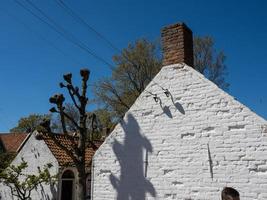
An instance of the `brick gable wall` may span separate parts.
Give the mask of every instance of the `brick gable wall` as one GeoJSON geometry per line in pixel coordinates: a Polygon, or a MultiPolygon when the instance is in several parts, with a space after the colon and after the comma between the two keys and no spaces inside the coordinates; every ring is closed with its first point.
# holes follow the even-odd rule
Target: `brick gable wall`
{"type": "Polygon", "coordinates": [[[220,193],[223,187],[228,186],[236,188],[240,193],[242,200],[263,200],[267,198],[267,136],[266,121],[251,111],[193,69],[185,65],[171,65],[163,68],[145,90],[157,94],[161,101],[155,102],[152,96],[147,92],[143,92],[128,112],[122,123],[117,126],[105,142],[95,154],[93,162],[93,200],[100,200],[116,199],[121,200],[133,198],[141,200],[164,199],[181,199],[208,200],[220,199],[220,193]],[[164,92],[156,83],[169,90],[172,97],[167,97],[164,92]]]}

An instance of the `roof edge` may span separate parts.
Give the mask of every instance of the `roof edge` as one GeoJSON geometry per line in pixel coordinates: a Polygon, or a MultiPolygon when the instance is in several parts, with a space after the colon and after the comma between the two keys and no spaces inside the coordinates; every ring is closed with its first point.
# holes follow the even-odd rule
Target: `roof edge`
{"type": "MultiPolygon", "coordinates": [[[[241,102],[235,97],[230,94],[219,87],[215,83],[211,81],[202,74],[196,70],[192,67],[184,63],[183,62],[183,67],[186,68],[193,73],[194,73],[200,78],[205,81],[207,81],[211,84],[217,88],[220,93],[226,96],[237,103],[246,108],[256,117],[264,123],[267,123],[267,120],[263,117],[261,116],[251,109],[246,105],[241,102]]],[[[171,65],[170,66],[171,68],[171,65]]]]}
{"type": "Polygon", "coordinates": [[[32,133],[28,133],[28,134],[21,144],[20,145],[16,151],[17,155],[23,147],[24,145],[28,140],[32,134],[33,132],[32,133]]]}
{"type": "MultiPolygon", "coordinates": [[[[161,69],[152,80],[146,87],[145,90],[153,84],[153,80],[159,75],[162,70],[165,70],[169,68],[174,68],[178,70],[181,70],[185,68],[192,72],[193,73],[197,76],[204,81],[206,81],[213,85],[221,94],[225,96],[230,100],[235,102],[248,109],[250,113],[252,113],[255,117],[261,121],[260,123],[266,124],[267,122],[264,118],[260,116],[252,110],[250,108],[239,101],[234,97],[220,88],[214,83],[208,79],[202,74],[190,66],[185,63],[178,63],[176,64],[166,65],[161,68],[161,69]]],[[[120,121],[115,127],[99,148],[98,148],[93,157],[92,160],[94,163],[94,159],[101,150],[104,147],[108,140],[109,140],[115,136],[116,130],[120,125],[120,121]]],[[[131,109],[136,103],[144,91],[138,96],[138,97],[130,108],[125,114],[122,120],[125,120],[125,118],[130,111],[131,113],[131,109]]]]}

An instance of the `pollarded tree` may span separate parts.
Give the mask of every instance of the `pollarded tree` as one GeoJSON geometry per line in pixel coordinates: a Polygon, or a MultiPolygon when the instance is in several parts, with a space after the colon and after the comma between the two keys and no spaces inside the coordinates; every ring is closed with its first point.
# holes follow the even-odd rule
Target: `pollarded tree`
{"type": "Polygon", "coordinates": [[[50,122],[43,123],[42,126],[45,128],[48,135],[55,143],[71,157],[78,172],[78,176],[77,195],[79,200],[85,200],[86,192],[86,175],[85,154],[86,148],[91,147],[95,148],[92,135],[96,127],[96,115],[92,112],[89,116],[86,111],[86,107],[88,103],[87,92],[87,83],[89,78],[90,72],[88,69],[81,69],[80,74],[82,79],[82,83],[81,88],[75,87],[72,81],[72,74],[70,73],[63,76],[65,83],[60,83],[60,88],[66,88],[71,99],[73,104],[78,111],[79,118],[78,121],[72,116],[68,114],[64,105],[65,99],[64,94],[57,94],[53,96],[49,99],[50,103],[56,105],[49,110],[53,113],[58,113],[60,117],[61,124],[63,132],[66,137],[72,137],[74,141],[71,149],[64,144],[57,140],[54,133],[51,132],[50,126],[50,122]],[[68,131],[66,120],[68,120],[74,126],[75,130],[77,130],[75,139],[68,131]],[[87,125],[90,124],[90,126],[87,125]]]}
{"type": "MultiPolygon", "coordinates": [[[[64,107],[65,107],[64,111],[70,118],[75,120],[77,123],[79,120],[79,111],[76,107],[76,106],[70,103],[66,103],[64,107]]],[[[51,124],[51,129],[55,132],[62,133],[63,131],[61,120],[61,116],[60,115],[57,115],[53,116],[51,124]]],[[[66,119],[65,123],[66,129],[67,131],[72,132],[76,132],[78,131],[76,126],[67,118],[66,119]]]]}
{"type": "MultiPolygon", "coordinates": [[[[94,132],[93,138],[100,139],[104,137],[105,131],[110,130],[114,127],[114,123],[112,121],[110,113],[107,110],[103,109],[96,109],[91,112],[87,112],[87,115],[91,115],[93,111],[96,115],[96,121],[98,125],[97,128],[96,132],[94,132]]],[[[77,123],[79,120],[79,111],[75,106],[74,104],[67,103],[66,102],[64,111],[68,114],[70,118],[74,119],[77,123]]],[[[63,129],[61,123],[61,119],[60,115],[55,115],[57,116],[54,116],[52,121],[51,128],[54,132],[62,133],[63,129]]],[[[66,119],[66,130],[70,132],[76,132],[78,131],[76,126],[67,118],[66,119]]],[[[87,121],[87,126],[90,127],[90,123],[91,122],[87,121]]]]}

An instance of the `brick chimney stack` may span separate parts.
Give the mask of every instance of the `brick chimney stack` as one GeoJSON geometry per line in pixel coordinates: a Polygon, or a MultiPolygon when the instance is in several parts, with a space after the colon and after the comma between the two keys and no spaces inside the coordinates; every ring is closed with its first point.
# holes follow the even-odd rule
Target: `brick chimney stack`
{"type": "Polygon", "coordinates": [[[176,24],[170,25],[162,29],[161,34],[163,50],[163,66],[169,65],[173,64],[184,63],[192,67],[194,62],[193,59],[193,40],[192,31],[183,23],[178,23],[176,24]]]}

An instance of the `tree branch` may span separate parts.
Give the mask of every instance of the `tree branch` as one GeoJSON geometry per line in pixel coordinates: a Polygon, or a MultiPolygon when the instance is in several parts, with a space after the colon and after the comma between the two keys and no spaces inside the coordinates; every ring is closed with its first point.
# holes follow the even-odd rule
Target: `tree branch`
{"type": "Polygon", "coordinates": [[[76,127],[78,130],[80,127],[74,119],[66,113],[65,112],[61,113],[63,114],[63,116],[70,120],[76,127]]]}
{"type": "Polygon", "coordinates": [[[59,108],[59,111],[61,123],[63,131],[64,134],[68,134],[66,127],[65,119],[64,112],[62,108],[59,108]]]}
{"type": "Polygon", "coordinates": [[[126,73],[130,81],[136,90],[137,90],[140,95],[142,91],[141,90],[138,86],[136,82],[131,76],[130,72],[127,71],[126,73]]]}
{"type": "Polygon", "coordinates": [[[120,103],[128,109],[130,108],[121,98],[118,93],[116,89],[110,84],[105,86],[109,87],[110,90],[115,96],[120,103]]]}
{"type": "Polygon", "coordinates": [[[79,99],[80,98],[80,94],[74,89],[73,85],[69,84],[67,87],[69,94],[75,106],[79,111],[80,109],[80,107],[78,105],[74,96],[76,93],[77,98],[79,99]]]}

